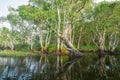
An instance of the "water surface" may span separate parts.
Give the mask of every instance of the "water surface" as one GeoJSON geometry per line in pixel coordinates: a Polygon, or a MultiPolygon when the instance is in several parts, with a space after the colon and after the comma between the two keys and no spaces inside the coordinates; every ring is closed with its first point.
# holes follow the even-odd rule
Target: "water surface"
{"type": "Polygon", "coordinates": [[[104,70],[103,68],[102,70],[99,64],[98,65],[97,57],[90,57],[92,56],[87,57],[87,56],[77,61],[72,65],[64,69],[63,69],[64,64],[68,61],[63,58],[62,57],[63,61],[61,64],[55,56],[48,58],[45,56],[43,57],[0,57],[0,80],[119,80],[120,78],[120,70],[119,59],[116,59],[116,58],[111,61],[113,61],[112,64],[109,58],[111,57],[107,57],[105,60],[105,65],[104,70]]]}

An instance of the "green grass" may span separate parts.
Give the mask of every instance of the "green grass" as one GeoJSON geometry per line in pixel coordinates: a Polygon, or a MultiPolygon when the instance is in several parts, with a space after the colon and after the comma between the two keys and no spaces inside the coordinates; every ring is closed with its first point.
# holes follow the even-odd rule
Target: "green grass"
{"type": "Polygon", "coordinates": [[[116,49],[116,50],[120,51],[120,47],[119,45],[116,49]]]}
{"type": "Polygon", "coordinates": [[[49,46],[48,49],[49,51],[53,51],[57,49],[57,46],[49,46]]]}
{"type": "Polygon", "coordinates": [[[0,56],[13,56],[11,57],[20,56],[26,56],[32,55],[36,54],[29,51],[15,51],[7,50],[3,50],[1,51],[0,52],[0,56]]]}
{"type": "Polygon", "coordinates": [[[95,46],[90,46],[92,45],[88,46],[82,45],[81,47],[80,45],[80,50],[97,50],[97,47],[95,46]]]}

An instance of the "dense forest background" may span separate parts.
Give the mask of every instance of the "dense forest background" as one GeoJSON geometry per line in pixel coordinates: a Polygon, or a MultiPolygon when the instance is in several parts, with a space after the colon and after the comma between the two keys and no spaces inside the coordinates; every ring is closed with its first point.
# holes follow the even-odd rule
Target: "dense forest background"
{"type": "Polygon", "coordinates": [[[63,41],[59,36],[63,37],[64,38],[69,41],[69,43],[73,45],[76,48],[82,50],[96,50],[98,49],[103,50],[107,50],[111,51],[120,50],[120,1],[115,1],[109,2],[105,1],[98,3],[96,3],[92,0],[30,0],[28,4],[19,6],[17,10],[11,7],[9,7],[9,14],[5,17],[0,17],[0,24],[2,24],[6,22],[10,23],[10,29],[6,26],[2,26],[0,30],[0,49],[2,50],[6,49],[15,50],[26,50],[35,52],[35,51],[60,50],[65,50],[66,48],[63,41]]]}

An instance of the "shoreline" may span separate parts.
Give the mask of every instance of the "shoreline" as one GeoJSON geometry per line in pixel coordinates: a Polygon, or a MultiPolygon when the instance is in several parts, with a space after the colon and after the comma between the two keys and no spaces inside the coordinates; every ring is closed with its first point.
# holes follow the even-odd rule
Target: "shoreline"
{"type": "MultiPolygon", "coordinates": [[[[65,55],[69,56],[69,51],[62,50],[61,52],[57,50],[49,50],[44,52],[38,51],[37,53],[30,51],[17,51],[5,50],[1,50],[0,53],[0,57],[21,57],[34,56],[41,56],[41,53],[49,55],[52,54],[56,55],[60,55],[64,56],[65,55]],[[61,55],[61,53],[62,53],[62,54],[61,55]]],[[[97,54],[98,52],[98,50],[79,50],[81,53],[86,54],[97,54]]],[[[117,50],[113,52],[106,50],[104,51],[109,55],[118,55],[120,53],[119,49],[117,52],[117,50]]]]}

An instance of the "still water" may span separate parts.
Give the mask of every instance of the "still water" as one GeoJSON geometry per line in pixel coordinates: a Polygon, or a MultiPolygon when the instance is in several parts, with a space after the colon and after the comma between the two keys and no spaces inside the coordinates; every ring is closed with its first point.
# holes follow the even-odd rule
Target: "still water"
{"type": "Polygon", "coordinates": [[[45,58],[41,57],[0,57],[0,80],[120,80],[120,69],[119,60],[117,59],[111,61],[113,61],[112,63],[108,57],[107,56],[105,63],[104,62],[105,66],[104,69],[101,70],[100,66],[97,61],[97,58],[95,57],[86,57],[77,61],[72,65],[64,71],[62,64],[65,64],[66,62],[65,58],[63,58],[61,65],[58,65],[57,58],[58,57],[49,57],[51,58],[43,57],[45,58]],[[60,66],[62,67],[59,67],[60,66]]]}
{"type": "Polygon", "coordinates": [[[0,57],[0,80],[29,80],[33,79],[35,74],[36,74],[39,67],[39,61],[32,58],[32,59],[28,57],[24,58],[19,58],[5,57],[0,57]]]}

